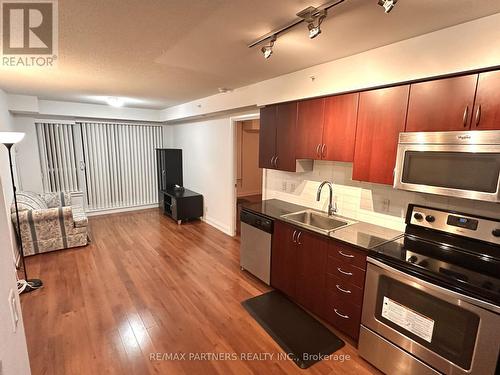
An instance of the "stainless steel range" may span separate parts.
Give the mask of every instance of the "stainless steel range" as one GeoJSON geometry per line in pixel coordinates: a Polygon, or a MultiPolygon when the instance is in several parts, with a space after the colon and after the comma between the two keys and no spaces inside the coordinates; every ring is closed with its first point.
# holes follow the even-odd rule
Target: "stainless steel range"
{"type": "Polygon", "coordinates": [[[414,205],[410,205],[406,217],[407,227],[404,236],[376,248],[369,253],[359,344],[359,354],[387,374],[495,374],[499,372],[500,325],[500,220],[414,205]]]}

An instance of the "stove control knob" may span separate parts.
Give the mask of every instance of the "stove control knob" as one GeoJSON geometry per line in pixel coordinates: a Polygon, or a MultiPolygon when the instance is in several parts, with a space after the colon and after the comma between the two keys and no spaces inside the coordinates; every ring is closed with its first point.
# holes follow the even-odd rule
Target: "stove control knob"
{"type": "Polygon", "coordinates": [[[423,219],[423,215],[421,213],[416,212],[416,214],[415,212],[413,216],[416,220],[421,221],[423,219]]]}
{"type": "Polygon", "coordinates": [[[427,215],[425,219],[427,222],[431,223],[435,221],[435,217],[431,215],[427,215]]]}
{"type": "Polygon", "coordinates": [[[492,235],[496,237],[500,237],[500,228],[496,228],[498,229],[494,229],[492,232],[492,235]]]}

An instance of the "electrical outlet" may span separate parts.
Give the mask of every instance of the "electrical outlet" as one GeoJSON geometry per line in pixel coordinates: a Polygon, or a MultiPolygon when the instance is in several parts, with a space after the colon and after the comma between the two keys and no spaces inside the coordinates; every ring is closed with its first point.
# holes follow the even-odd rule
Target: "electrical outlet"
{"type": "Polygon", "coordinates": [[[295,183],[291,183],[290,190],[291,192],[295,192],[296,188],[296,184],[295,183]]]}
{"type": "Polygon", "coordinates": [[[287,183],[288,182],[284,181],[282,183],[282,191],[285,192],[287,191],[287,183]]]}
{"type": "Polygon", "coordinates": [[[11,314],[13,329],[14,334],[17,330],[17,328],[19,321],[19,311],[17,305],[16,297],[13,289],[12,288],[9,292],[8,302],[11,314]]]}
{"type": "Polygon", "coordinates": [[[383,207],[382,208],[384,212],[389,212],[390,208],[390,200],[388,199],[384,199],[382,203],[383,203],[383,207]]]}

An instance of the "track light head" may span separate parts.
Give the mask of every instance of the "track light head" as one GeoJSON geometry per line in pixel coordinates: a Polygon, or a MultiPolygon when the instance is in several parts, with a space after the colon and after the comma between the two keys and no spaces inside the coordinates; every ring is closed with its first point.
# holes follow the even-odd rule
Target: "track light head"
{"type": "Polygon", "coordinates": [[[378,3],[378,5],[382,6],[384,9],[385,13],[389,13],[394,7],[398,0],[379,0],[378,3]]]}
{"type": "Polygon", "coordinates": [[[312,39],[321,34],[321,24],[326,17],[327,13],[327,9],[320,10],[311,6],[296,14],[298,17],[303,18],[307,25],[309,32],[309,38],[312,39]]]}
{"type": "Polygon", "coordinates": [[[265,59],[267,59],[272,55],[273,51],[273,47],[276,40],[276,36],[274,36],[270,39],[270,43],[268,45],[264,46],[261,48],[261,52],[263,53],[265,59]]]}

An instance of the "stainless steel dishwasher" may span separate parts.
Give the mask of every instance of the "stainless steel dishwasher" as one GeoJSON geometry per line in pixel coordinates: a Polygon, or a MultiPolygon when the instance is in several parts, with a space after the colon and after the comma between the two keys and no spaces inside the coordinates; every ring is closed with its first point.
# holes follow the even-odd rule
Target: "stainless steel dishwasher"
{"type": "Polygon", "coordinates": [[[270,286],[271,256],[271,245],[274,221],[264,216],[248,211],[243,208],[240,215],[241,223],[240,265],[242,270],[246,270],[270,286]]]}

